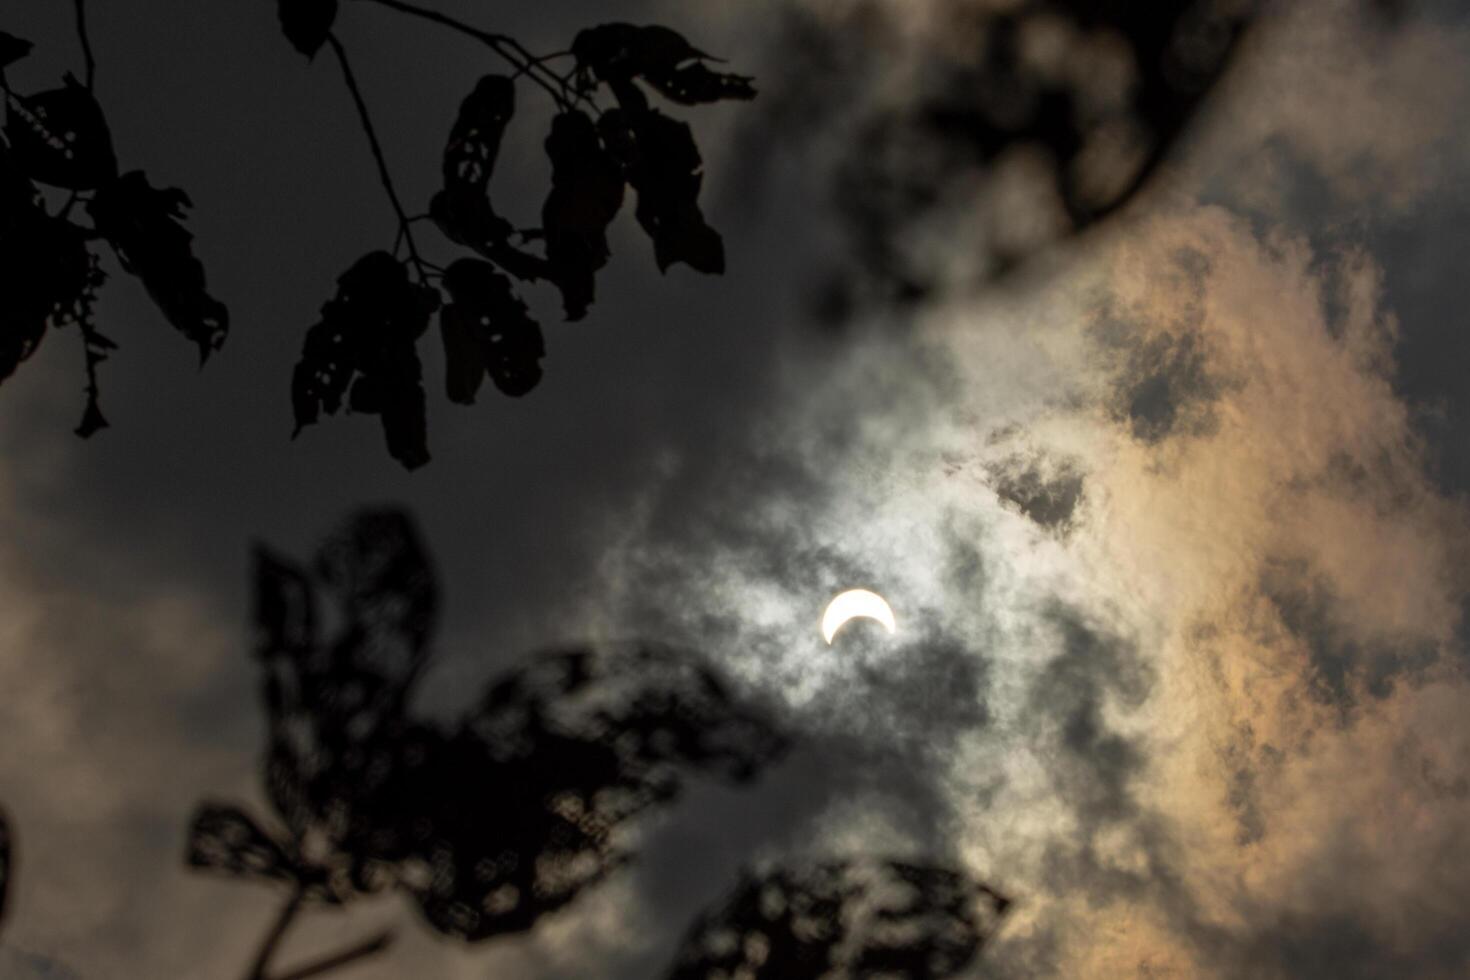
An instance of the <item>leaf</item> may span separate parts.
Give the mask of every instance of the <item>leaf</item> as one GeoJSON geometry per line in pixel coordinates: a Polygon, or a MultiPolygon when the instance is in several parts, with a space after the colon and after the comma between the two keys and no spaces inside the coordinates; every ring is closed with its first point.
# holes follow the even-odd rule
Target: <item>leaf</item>
{"type": "Polygon", "coordinates": [[[552,164],[552,189],[542,209],[542,226],[551,278],[561,290],[567,320],[581,320],[595,296],[595,273],[606,265],[610,254],[605,231],[623,204],[624,180],[618,163],[603,146],[591,118],[577,109],[555,116],[545,147],[552,164]]]}
{"type": "Polygon", "coordinates": [[[474,187],[484,192],[492,175],[505,129],[515,110],[515,84],[508,76],[491,74],[481,78],[472,93],[463,100],[452,128],[442,159],[442,175],[446,187],[458,185],[474,187]]]}
{"type": "Polygon", "coordinates": [[[337,0],[278,0],[278,15],[283,32],[296,50],[310,59],[314,56],[325,42],[334,22],[337,11],[337,0]]]}
{"type": "Polygon", "coordinates": [[[747,873],[727,901],[700,916],[685,936],[667,977],[671,980],[705,980],[737,976],[753,980],[817,980],[824,977],[899,977],[928,980],[959,976],[969,968],[1010,907],[1009,900],[961,872],[938,866],[891,860],[866,858],[775,868],[760,874],[747,873]]]}
{"type": "Polygon", "coordinates": [[[9,377],[38,347],[48,326],[72,322],[89,308],[93,292],[100,280],[80,229],[50,216],[37,207],[26,205],[0,218],[0,267],[7,270],[5,282],[0,287],[0,382],[9,377]]]}
{"type": "Polygon", "coordinates": [[[409,683],[428,655],[428,640],[434,629],[438,605],[438,588],[427,552],[411,519],[399,510],[361,511],[336,530],[319,548],[314,565],[317,578],[336,596],[341,616],[365,641],[352,651],[354,669],[375,670],[396,684],[409,683]]]}
{"type": "Polygon", "coordinates": [[[0,266],[8,271],[0,287],[0,382],[6,379],[39,347],[48,326],[76,325],[82,330],[89,375],[88,398],[78,435],[86,438],[106,425],[90,375],[114,346],[90,325],[96,290],[105,278],[88,247],[83,229],[48,214],[42,207],[34,185],[19,172],[12,156],[0,148],[0,266]]]}
{"type": "Polygon", "coordinates": [[[514,230],[510,223],[495,213],[489,199],[482,193],[469,187],[453,187],[437,192],[431,200],[429,213],[436,225],[451,241],[474,250],[520,280],[530,281],[548,278],[552,271],[546,260],[510,245],[509,236],[514,230]]]}
{"type": "Polygon", "coordinates": [[[107,122],[92,93],[72,76],[67,75],[62,88],[10,99],[4,131],[19,168],[33,180],[71,190],[94,189],[115,177],[117,166],[107,122]]]}
{"type": "Polygon", "coordinates": [[[472,259],[460,259],[447,268],[443,283],[454,301],[440,313],[447,365],[446,385],[450,399],[462,404],[472,404],[482,375],[487,372],[495,386],[505,394],[516,398],[531,391],[542,378],[540,362],[546,352],[539,325],[529,317],[526,307],[513,290],[509,281],[488,263],[472,259]]]}
{"type": "Polygon", "coordinates": [[[505,130],[515,111],[515,87],[512,79],[502,75],[485,75],[462,102],[443,153],[441,167],[444,188],[431,199],[430,215],[446,237],[481,254],[521,281],[546,278],[549,271],[545,260],[511,246],[509,239],[515,228],[496,213],[487,192],[505,130]]]}
{"type": "Polygon", "coordinates": [[[141,279],[147,291],[171,325],[198,346],[201,364],[224,344],[230,320],[225,306],[208,293],[204,267],[192,253],[192,236],[182,225],[186,207],[192,206],[187,194],[177,188],[159,189],[150,186],[143,171],[132,171],[101,187],[87,209],[98,231],[112,246],[125,270],[141,279]]]}
{"type": "Polygon", "coordinates": [[[623,98],[619,90],[635,77],[642,79],[670,100],[687,105],[713,102],[727,99],[748,100],[756,96],[749,77],[711,71],[705,62],[716,59],[694,48],[679,34],[663,26],[637,26],[625,23],[612,23],[580,31],[571,46],[584,87],[590,87],[590,77],[607,83],[623,98]]]}
{"type": "Polygon", "coordinates": [[[294,883],[300,880],[299,863],[292,855],[290,845],[282,843],[258,826],[248,813],[237,806],[205,803],[197,809],[190,823],[186,852],[186,863],[192,868],[218,871],[239,877],[294,883]]]}
{"type": "Polygon", "coordinates": [[[27,56],[33,48],[32,43],[0,30],[0,70],[27,56]]]}
{"type": "Polygon", "coordinates": [[[702,184],[702,161],[689,126],[653,110],[634,112],[613,109],[603,114],[600,122],[605,144],[621,156],[627,180],[638,193],[636,218],[654,242],[656,262],[662,272],[681,261],[703,273],[720,274],[724,272],[724,251],[721,236],[707,225],[697,202],[702,184]]]}
{"type": "Polygon", "coordinates": [[[421,368],[415,346],[438,303],[438,294],[428,286],[411,284],[405,267],[386,252],[376,251],[363,257],[339,279],[337,297],[323,306],[321,320],[308,331],[291,385],[296,427],[293,438],[307,425],[315,423],[322,412],[333,416],[348,397],[352,411],[380,415],[389,453],[409,470],[425,464],[429,459],[421,368]]]}

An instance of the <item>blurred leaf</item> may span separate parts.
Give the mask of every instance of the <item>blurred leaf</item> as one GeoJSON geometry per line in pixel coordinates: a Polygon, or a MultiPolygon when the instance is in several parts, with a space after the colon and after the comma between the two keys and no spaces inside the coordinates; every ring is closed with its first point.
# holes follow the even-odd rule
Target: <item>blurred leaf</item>
{"type": "Polygon", "coordinates": [[[227,308],[207,292],[205,270],[192,251],[192,236],[181,223],[191,202],[183,190],[153,188],[142,171],[132,171],[102,186],[87,207],[97,230],[114,248],[124,269],[141,279],[148,293],[169,322],[198,347],[202,365],[211,352],[220,349],[228,332],[229,320],[227,308]]]}
{"type": "Polygon", "coordinates": [[[622,205],[625,181],[617,161],[604,148],[592,120],[581,111],[573,110],[555,116],[545,146],[552,165],[552,189],[542,209],[542,225],[551,277],[561,291],[567,320],[581,320],[595,296],[595,273],[607,264],[609,253],[606,230],[622,205]]]}
{"type": "Polygon", "coordinates": [[[621,98],[627,82],[639,77],[671,100],[686,105],[713,102],[726,99],[749,100],[757,95],[748,77],[711,71],[704,62],[716,59],[694,48],[679,34],[665,27],[612,23],[580,31],[571,47],[586,89],[592,78],[608,83],[621,98]]]}
{"type": "Polygon", "coordinates": [[[515,398],[530,392],[540,381],[542,374],[540,363],[545,351],[541,330],[507,280],[488,263],[472,259],[459,259],[446,270],[443,284],[454,300],[440,312],[447,364],[447,386],[450,399],[463,404],[472,403],[482,375],[487,372],[498,390],[515,398]]]}
{"type": "Polygon", "coordinates": [[[701,156],[688,125],[653,110],[638,111],[610,110],[599,121],[605,144],[620,158],[628,181],[638,193],[636,218],[654,242],[656,262],[662,272],[680,261],[703,273],[720,274],[724,272],[724,250],[720,235],[707,225],[697,202],[703,177],[701,156]]]}
{"type": "Polygon", "coordinates": [[[336,900],[393,886],[412,898],[433,930],[471,943],[526,930],[632,859],[636,842],[624,825],[639,814],[671,800],[694,772],[743,781],[784,752],[787,739],[693,654],[652,645],[551,651],[532,656],[523,667],[497,679],[458,724],[446,726],[414,718],[411,697],[429,657],[438,594],[433,570],[410,520],[399,510],[361,512],[331,536],[309,567],[257,550],[256,605],[269,732],[265,769],[266,791],[290,833],[289,843],[278,839],[236,810],[206,805],[197,865],[272,877],[284,862],[309,849],[314,863],[296,867],[336,900]],[[318,636],[314,607],[317,590],[334,597],[331,634],[318,636]]]}
{"type": "Polygon", "coordinates": [[[33,180],[71,190],[93,189],[115,177],[117,165],[106,120],[92,93],[72,76],[68,75],[62,88],[45,91],[35,95],[10,98],[4,131],[20,169],[33,180]]]}
{"type": "Polygon", "coordinates": [[[380,415],[389,453],[409,470],[428,462],[424,393],[416,345],[439,301],[437,292],[428,286],[412,284],[403,265],[386,252],[376,251],[363,257],[339,279],[337,297],[323,306],[321,320],[308,331],[291,385],[297,433],[318,420],[320,413],[335,415],[347,398],[352,411],[380,415]]]}
{"type": "Polygon", "coordinates": [[[337,0],[278,0],[278,15],[283,32],[296,50],[309,58],[313,57],[325,42],[334,22],[337,11],[337,0]]]}
{"type": "Polygon", "coordinates": [[[298,879],[297,862],[288,853],[288,846],[278,842],[241,809],[230,805],[205,803],[198,808],[190,824],[185,861],[190,867],[219,871],[236,876],[295,883],[298,879]]]}
{"type": "Polygon", "coordinates": [[[32,43],[0,30],[0,70],[27,56],[33,48],[32,43]]]}
{"type": "Polygon", "coordinates": [[[716,980],[737,976],[751,980],[819,980],[830,977],[901,977],[907,980],[940,980],[966,972],[1009,908],[1010,901],[959,871],[902,861],[865,858],[775,869],[759,875],[747,874],[726,902],[700,916],[683,939],[667,980],[716,980]]]}

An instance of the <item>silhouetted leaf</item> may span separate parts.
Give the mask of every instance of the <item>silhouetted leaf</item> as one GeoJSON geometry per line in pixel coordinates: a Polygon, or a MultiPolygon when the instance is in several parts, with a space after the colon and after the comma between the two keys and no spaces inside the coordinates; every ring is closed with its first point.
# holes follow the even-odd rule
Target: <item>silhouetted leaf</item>
{"type": "Polygon", "coordinates": [[[595,296],[595,273],[606,265],[609,255],[606,230],[620,208],[624,194],[624,177],[616,160],[603,147],[592,119],[578,109],[555,116],[545,147],[552,164],[552,189],[542,209],[542,225],[551,277],[561,291],[567,320],[581,320],[595,296]]]}
{"type": "Polygon", "coordinates": [[[491,74],[481,77],[472,93],[463,100],[453,126],[443,155],[442,170],[445,187],[460,184],[485,190],[492,175],[505,129],[515,110],[515,84],[509,76],[491,74]]]}
{"type": "Polygon", "coordinates": [[[857,859],[775,869],[759,875],[747,874],[726,902],[699,917],[684,938],[667,980],[820,980],[832,977],[885,977],[930,980],[956,976],[969,967],[1008,910],[1009,900],[958,871],[894,860],[857,859]]]}
{"type": "Polygon", "coordinates": [[[305,56],[311,59],[325,42],[334,22],[337,11],[337,0],[278,0],[278,15],[283,32],[294,47],[305,56]]]}
{"type": "Polygon", "coordinates": [[[8,99],[7,117],[4,131],[20,169],[33,180],[72,190],[93,189],[116,176],[117,165],[107,124],[100,107],[90,91],[69,74],[63,87],[29,96],[8,99]]]}
{"type": "Polygon", "coordinates": [[[724,252],[721,238],[705,221],[697,201],[702,183],[702,160],[688,125],[653,110],[636,111],[612,110],[604,113],[599,122],[606,146],[621,160],[628,181],[638,193],[636,217],[654,242],[656,260],[661,272],[680,261],[699,271],[716,275],[724,272],[724,252]]]}
{"type": "Polygon", "coordinates": [[[28,55],[33,47],[32,43],[0,30],[0,70],[21,59],[28,55]]]}
{"type": "Polygon", "coordinates": [[[545,352],[540,326],[528,316],[526,307],[513,290],[509,280],[488,263],[472,259],[460,259],[447,269],[442,283],[454,300],[441,311],[441,325],[446,357],[446,383],[450,399],[463,404],[472,404],[482,376],[487,372],[499,391],[517,398],[533,389],[542,377],[540,362],[545,352]]]}
{"type": "Polygon", "coordinates": [[[7,271],[0,289],[0,380],[6,379],[37,348],[48,325],[64,325],[89,315],[93,294],[102,277],[86,247],[84,233],[73,225],[46,214],[38,205],[13,199],[0,201],[0,267],[7,271]]]}
{"type": "Polygon", "coordinates": [[[578,32],[572,46],[584,89],[591,88],[592,78],[609,84],[621,99],[626,91],[625,84],[635,78],[640,78],[671,100],[688,105],[731,99],[751,100],[756,94],[749,77],[712,72],[704,62],[716,59],[694,48],[679,34],[663,26],[637,26],[625,23],[610,23],[578,32]]]}
{"type": "Polygon", "coordinates": [[[548,271],[545,260],[515,248],[508,242],[515,228],[495,212],[488,196],[488,187],[506,126],[516,110],[514,80],[502,75],[488,75],[481,78],[473,91],[461,104],[444,151],[441,168],[444,186],[431,200],[430,215],[447,238],[475,250],[521,280],[545,279],[548,271]]]}
{"type": "Polygon", "coordinates": [[[386,252],[378,251],[366,255],[339,279],[337,297],[323,306],[321,320],[308,331],[292,382],[292,397],[296,422],[295,434],[317,421],[320,413],[335,414],[347,398],[352,411],[380,415],[390,454],[410,470],[428,461],[424,395],[416,344],[438,304],[438,293],[428,286],[411,284],[405,267],[386,252]]]}
{"type": "Polygon", "coordinates": [[[45,212],[36,189],[19,171],[13,157],[0,146],[0,267],[7,271],[0,283],[0,382],[9,377],[38,348],[48,327],[77,326],[82,331],[89,376],[88,401],[77,433],[85,438],[106,425],[91,378],[96,366],[114,346],[92,326],[92,308],[97,288],[105,277],[87,246],[85,230],[45,212]]]}
{"type": "Polygon", "coordinates": [[[140,278],[150,296],[177,330],[198,346],[202,365],[212,351],[220,349],[228,332],[229,319],[226,307],[207,292],[204,267],[192,253],[192,236],[181,223],[187,207],[192,206],[187,195],[177,188],[159,189],[150,186],[143,172],[134,170],[100,187],[87,208],[99,233],[113,246],[124,269],[140,278]]]}

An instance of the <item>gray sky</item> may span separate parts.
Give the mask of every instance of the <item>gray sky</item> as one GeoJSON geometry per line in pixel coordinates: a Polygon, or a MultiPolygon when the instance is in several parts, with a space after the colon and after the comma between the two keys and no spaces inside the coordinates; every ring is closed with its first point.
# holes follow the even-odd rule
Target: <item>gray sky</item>
{"type": "MultiPolygon", "coordinates": [[[[1004,976],[1456,976],[1470,960],[1458,842],[1470,821],[1465,772],[1466,422],[1463,243],[1470,142],[1462,120],[1470,39],[1464,20],[1435,9],[1379,37],[1345,0],[1285,4],[1252,41],[1189,147],[1150,195],[1119,221],[1007,284],[824,330],[809,321],[811,287],[835,259],[821,164],[842,142],[787,139],[762,116],[791,92],[688,112],[709,162],[704,205],[730,256],[724,278],[657,272],[648,243],[625,213],[589,319],[563,325],[549,290],[532,293],[547,332],[546,379],[528,398],[449,406],[435,342],[424,344],[433,462],[409,475],[387,458],[375,419],[329,418],[292,442],[287,382],[305,331],[351,261],[391,242],[394,222],[333,63],[306,64],[281,38],[270,4],[149,3],[91,10],[100,94],[123,166],[189,190],[196,248],[233,317],[230,341],[204,371],[136,285],[118,272],[102,293],[101,327],[121,344],[101,380],[111,428],[84,444],[69,433],[81,408],[81,353],[60,333],[0,389],[0,623],[4,794],[23,848],[0,976],[33,977],[51,960],[86,978],[238,975],[279,898],[267,889],[185,872],[181,858],[187,814],[201,796],[255,798],[262,725],[249,649],[247,549],[253,539],[302,557],[354,507],[393,501],[415,514],[437,563],[447,607],[420,709],[452,716],[482,681],[556,640],[644,635],[693,646],[786,704],[806,734],[788,761],[742,791],[703,784],[649,826],[644,859],[530,935],[463,950],[437,942],[396,898],[309,919],[287,948],[302,955],[401,922],[400,946],[354,977],[644,977],[664,962],[688,919],[752,859],[854,850],[938,855],[993,883],[1019,902],[984,963],[1004,976]],[[887,594],[902,626],[892,641],[865,632],[829,651],[815,628],[827,597],[856,584],[887,594]]],[[[495,64],[471,43],[366,4],[345,3],[340,22],[404,198],[427,201],[457,101],[495,64]]],[[[617,17],[672,26],[740,71],[787,79],[772,59],[782,4],[622,4],[617,17]]],[[[66,5],[24,0],[0,27],[38,43],[11,83],[38,88],[79,63],[66,5]]],[[[591,2],[487,11],[467,2],[440,6],[549,51],[604,14],[591,2]]],[[[543,106],[527,91],[493,191],[498,202],[540,201],[543,106]]],[[[883,3],[921,52],[946,22],[931,2],[883,3]]],[[[849,3],[807,4],[837,39],[849,3]]]]}

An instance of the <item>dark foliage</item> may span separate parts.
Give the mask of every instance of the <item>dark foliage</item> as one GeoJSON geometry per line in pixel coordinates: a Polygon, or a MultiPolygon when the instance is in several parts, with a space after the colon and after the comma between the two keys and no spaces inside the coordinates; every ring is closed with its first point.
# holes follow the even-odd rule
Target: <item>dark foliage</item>
{"type": "Polygon", "coordinates": [[[894,860],[855,859],[776,869],[763,874],[747,874],[725,903],[699,917],[686,935],[668,976],[669,980],[819,980],[833,977],[926,980],[957,976],[971,965],[1009,908],[1009,900],[957,870],[894,860]]]}
{"type": "Polygon", "coordinates": [[[228,314],[225,306],[207,292],[203,265],[192,255],[192,235],[181,225],[185,208],[193,206],[186,193],[176,188],[160,189],[151,187],[142,171],[132,171],[102,186],[87,207],[98,233],[112,245],[124,270],[138,277],[172,326],[198,346],[201,364],[222,345],[228,330],[228,314]]]}
{"type": "Polygon", "coordinates": [[[622,167],[603,145],[591,117],[579,110],[570,110],[555,117],[545,147],[552,165],[552,188],[542,209],[542,229],[551,273],[562,295],[567,320],[582,320],[595,297],[595,275],[610,259],[606,230],[622,206],[625,188],[622,167]]]}
{"type": "Polygon", "coordinates": [[[650,109],[632,111],[625,109],[605,112],[600,124],[622,161],[629,184],[638,192],[636,219],[654,241],[656,262],[662,272],[680,261],[703,273],[719,274],[724,272],[724,252],[721,236],[706,224],[697,202],[702,182],[702,160],[688,125],[650,109]]]}
{"type": "Polygon", "coordinates": [[[93,94],[72,76],[66,75],[63,87],[27,96],[14,96],[9,99],[4,134],[19,169],[35,181],[70,190],[92,190],[116,177],[117,167],[110,133],[103,113],[93,94]]]}
{"type": "MultiPolygon", "coordinates": [[[[650,107],[647,90],[682,106],[755,97],[749,78],[712,71],[707,63],[713,60],[668,28],[612,24],[580,31],[566,55],[576,62],[564,75],[553,71],[512,39],[478,30],[438,12],[401,0],[377,0],[382,5],[480,39],[515,72],[483,76],[458,108],[442,156],[442,187],[431,199],[426,217],[453,243],[473,251],[480,259],[455,261],[446,271],[423,261],[410,219],[400,204],[362,98],[339,40],[332,35],[326,6],[283,2],[281,19],[289,37],[302,51],[329,43],[338,56],[372,146],[382,181],[397,214],[404,272],[426,290],[434,280],[449,297],[440,321],[450,401],[472,404],[486,373],[503,394],[521,397],[539,384],[544,347],[540,327],[516,291],[515,282],[545,282],[558,289],[567,321],[583,320],[596,296],[596,275],[609,263],[608,228],[620,210],[627,186],[637,193],[636,219],[652,240],[659,270],[681,262],[700,272],[718,274],[725,269],[724,243],[704,219],[698,201],[703,181],[702,160],[689,126],[650,107]],[[492,205],[490,187],[500,146],[516,113],[516,91],[519,84],[543,88],[558,108],[544,145],[551,164],[551,189],[541,208],[541,228],[519,228],[492,205]],[[317,34],[305,30],[304,23],[321,26],[317,34]],[[618,107],[605,106],[609,94],[618,107]]],[[[297,396],[297,428],[314,421],[325,400],[297,396]]],[[[406,454],[393,453],[404,465],[417,466],[429,458],[421,439],[406,454]]],[[[320,372],[304,353],[297,383],[320,372]]],[[[400,345],[393,349],[417,373],[417,353],[400,345]]],[[[306,341],[320,359],[322,345],[306,341]]]]}
{"type": "MultiPolygon", "coordinates": [[[[92,243],[103,239],[112,247],[123,270],[138,277],[169,323],[198,346],[202,361],[221,346],[229,329],[227,308],[206,291],[204,268],[192,253],[192,237],[180,222],[189,199],[180,189],[155,190],[140,170],[119,175],[109,126],[90,86],[91,65],[89,52],[87,85],[67,74],[62,87],[28,95],[16,92],[0,74],[7,110],[0,147],[0,265],[8,273],[0,286],[0,382],[9,377],[38,347],[49,327],[76,327],[84,345],[87,400],[77,434],[86,438],[108,424],[100,408],[97,367],[117,346],[97,329],[92,313],[97,291],[105,278],[92,243]],[[72,193],[68,201],[52,211],[39,184],[72,193]]],[[[29,53],[31,44],[0,31],[0,71],[29,53]]]]}
{"type": "Polygon", "coordinates": [[[508,396],[521,396],[532,390],[541,378],[540,359],[545,355],[540,326],[530,318],[523,302],[515,295],[510,282],[489,263],[474,259],[459,259],[446,270],[442,284],[453,300],[440,311],[448,374],[446,382],[449,399],[462,404],[471,404],[484,376],[488,373],[495,387],[508,396]]]}
{"type": "Polygon", "coordinates": [[[413,690],[428,664],[438,604],[438,587],[414,528],[399,511],[362,513],[329,539],[309,568],[259,549],[254,564],[258,649],[269,728],[264,784],[282,827],[266,827],[235,805],[208,803],[195,813],[186,856],[191,865],[242,877],[289,884],[299,902],[339,903],[392,887],[409,897],[434,931],[469,942],[525,931],[635,856],[621,830],[631,818],[675,797],[690,771],[703,771],[736,782],[749,779],[784,750],[786,740],[693,655],[653,645],[548,651],[488,686],[476,705],[452,726],[417,718],[409,708],[413,690]],[[321,593],[332,601],[327,612],[317,606],[321,593]]]}
{"type": "Polygon", "coordinates": [[[411,282],[406,268],[387,252],[370,252],[339,278],[337,297],[323,306],[320,321],[309,330],[291,383],[297,433],[317,420],[320,413],[335,414],[345,402],[353,412],[379,415],[390,454],[408,469],[427,463],[425,404],[420,365],[415,347],[439,301],[439,293],[431,287],[411,282]]]}
{"type": "Polygon", "coordinates": [[[29,54],[33,47],[31,42],[16,37],[4,31],[0,31],[0,71],[29,54]]]}

